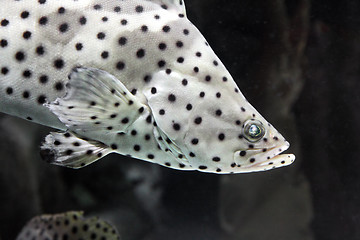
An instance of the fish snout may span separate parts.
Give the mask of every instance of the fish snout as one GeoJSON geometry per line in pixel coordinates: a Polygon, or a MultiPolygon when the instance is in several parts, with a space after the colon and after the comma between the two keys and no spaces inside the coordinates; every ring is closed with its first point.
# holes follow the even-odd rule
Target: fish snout
{"type": "Polygon", "coordinates": [[[233,168],[235,165],[235,172],[251,172],[262,171],[289,165],[293,163],[295,159],[295,155],[291,154],[280,154],[285,151],[289,148],[290,145],[286,140],[283,145],[266,148],[257,148],[245,150],[239,150],[234,153],[234,161],[233,168]]]}

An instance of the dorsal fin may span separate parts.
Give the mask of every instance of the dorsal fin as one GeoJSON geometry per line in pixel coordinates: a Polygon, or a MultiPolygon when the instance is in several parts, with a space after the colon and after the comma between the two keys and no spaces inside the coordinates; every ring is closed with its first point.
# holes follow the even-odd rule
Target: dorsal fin
{"type": "Polygon", "coordinates": [[[184,0],[150,0],[150,1],[160,5],[163,9],[169,10],[173,10],[177,12],[179,13],[177,14],[183,14],[185,17],[186,15],[185,3],[184,0]]]}

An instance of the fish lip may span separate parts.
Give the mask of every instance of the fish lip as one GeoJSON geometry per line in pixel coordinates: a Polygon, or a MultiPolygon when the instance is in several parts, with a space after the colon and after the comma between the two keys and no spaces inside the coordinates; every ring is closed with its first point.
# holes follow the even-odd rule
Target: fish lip
{"type": "Polygon", "coordinates": [[[285,166],[289,165],[293,163],[295,159],[295,155],[293,154],[281,154],[285,151],[291,146],[288,142],[285,142],[285,144],[271,148],[267,150],[267,155],[271,154],[269,155],[273,156],[269,158],[264,161],[259,160],[258,162],[248,166],[249,167],[262,167],[267,166],[272,167],[272,165],[275,165],[275,160],[278,164],[280,161],[281,165],[276,164],[276,167],[285,166]],[[269,163],[274,163],[272,164],[269,163]]]}
{"type": "MultiPolygon", "coordinates": [[[[293,163],[295,159],[295,155],[293,154],[280,154],[287,150],[290,146],[291,145],[287,142],[286,142],[280,146],[275,146],[267,149],[266,154],[266,156],[271,156],[271,157],[265,160],[261,159],[256,159],[256,162],[252,164],[243,165],[243,166],[240,165],[242,169],[254,169],[254,171],[265,170],[271,169],[272,168],[276,168],[289,165],[293,163]],[[264,167],[268,167],[266,168],[264,170],[264,167]]],[[[262,154],[264,152],[260,152],[254,155],[255,158],[258,154],[262,154]]],[[[255,148],[251,150],[262,150],[259,148],[260,149],[255,148]]],[[[236,151],[239,152],[241,151],[236,151]]]]}

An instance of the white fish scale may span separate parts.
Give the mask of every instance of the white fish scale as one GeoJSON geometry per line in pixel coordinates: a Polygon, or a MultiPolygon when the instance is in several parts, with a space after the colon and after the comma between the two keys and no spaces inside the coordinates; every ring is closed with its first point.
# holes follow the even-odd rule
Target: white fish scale
{"type": "MultiPolygon", "coordinates": [[[[136,50],[148,46],[143,40],[144,35],[140,30],[142,25],[147,24],[150,33],[146,38],[155,40],[159,38],[159,33],[166,22],[180,18],[176,14],[172,14],[151,2],[137,1],[125,1],[118,5],[112,1],[101,2],[102,10],[98,12],[92,8],[98,1],[50,1],[45,5],[32,11],[34,4],[39,4],[34,0],[15,2],[14,7],[6,8],[6,12],[0,9],[0,16],[6,16],[11,23],[8,28],[0,28],[0,38],[11,39],[6,50],[0,49],[5,57],[0,59],[1,66],[5,65],[11,69],[16,68],[20,65],[32,72],[32,77],[30,81],[24,82],[21,76],[22,72],[11,72],[5,79],[14,90],[14,95],[10,98],[0,99],[5,102],[4,106],[9,104],[15,106],[17,102],[21,108],[13,107],[0,110],[5,112],[25,118],[29,116],[35,121],[46,125],[64,129],[63,125],[41,105],[37,104],[37,100],[40,95],[46,95],[48,101],[50,102],[63,95],[65,91],[55,91],[54,84],[58,81],[64,83],[71,69],[76,66],[96,67],[111,72],[118,72],[115,67],[118,61],[126,62],[126,70],[120,74],[125,74],[124,83],[129,89],[140,88],[144,85],[143,76],[149,75],[158,68],[155,61],[144,61],[140,62],[135,59],[136,50]],[[66,62],[64,68],[60,71],[55,70],[52,63],[58,56],[66,62]],[[19,64],[12,58],[21,49],[26,55],[25,61],[19,64]],[[37,80],[44,73],[50,78],[47,84],[40,85],[37,80]],[[141,4],[148,13],[134,14],[135,6],[141,4]],[[31,89],[29,100],[23,100],[21,96],[23,89],[31,89]],[[58,28],[63,23],[69,24],[67,33],[59,34],[58,28]],[[40,57],[35,53],[36,47],[43,45],[46,53],[40,57]],[[121,36],[127,37],[128,43],[123,47],[119,47],[118,41],[121,36]],[[30,40],[21,39],[24,31],[31,31],[32,35],[30,40]],[[26,10],[30,12],[29,18],[21,19],[18,14],[26,10]],[[44,16],[48,19],[47,23],[44,27],[38,24],[38,20],[44,16]],[[106,36],[101,42],[97,37],[98,32],[104,32],[106,36]],[[109,58],[105,60],[101,58],[101,53],[105,51],[109,52],[109,58]],[[78,21],[83,15],[86,19],[86,24],[82,26],[78,21]],[[78,42],[84,47],[81,51],[76,51],[75,47],[78,42]],[[58,9],[63,6],[66,10],[64,14],[58,14],[58,9]],[[116,5],[121,7],[121,13],[113,12],[116,5]],[[128,20],[126,26],[119,23],[124,19],[128,20]],[[107,22],[100,21],[105,16],[109,18],[107,22]],[[157,14],[161,17],[158,21],[153,16],[157,14]],[[138,31],[137,35],[133,33],[134,29],[138,31]],[[144,19],[151,19],[151,21],[144,22],[144,19]],[[79,13],[79,8],[85,10],[79,13]],[[38,88],[34,88],[34,84],[38,85],[38,88]],[[119,29],[117,32],[112,29],[119,29]],[[20,24],[15,24],[18,20],[20,24]],[[19,80],[14,82],[14,78],[19,80]]],[[[160,57],[169,63],[173,62],[172,52],[168,51],[160,57]]],[[[156,41],[154,41],[147,55],[153,55],[158,48],[156,41]]],[[[8,86],[2,85],[1,91],[4,92],[8,86]]],[[[174,45],[169,40],[168,44],[174,45]]]]}
{"type": "MultiPolygon", "coordinates": [[[[63,130],[68,128],[84,137],[103,143],[112,151],[179,169],[198,169],[202,171],[224,173],[268,169],[268,166],[254,164],[273,157],[273,153],[262,153],[263,149],[287,148],[285,140],[246,100],[223,64],[215,54],[199,31],[186,18],[185,6],[182,0],[126,0],[122,1],[66,0],[62,1],[46,0],[46,4],[40,4],[38,0],[10,1],[0,9],[0,57],[0,111],[63,130]],[[89,86],[99,86],[90,82],[98,79],[80,79],[74,86],[88,93],[88,97],[80,98],[72,97],[68,103],[56,106],[64,95],[68,81],[67,77],[75,67],[83,67],[84,72],[92,68],[95,73],[100,69],[111,74],[123,84],[128,95],[134,94],[132,104],[121,109],[122,123],[116,118],[112,120],[105,116],[99,116],[103,113],[108,115],[114,112],[108,103],[117,100],[108,95],[112,87],[105,84],[106,91],[99,91],[105,98],[96,96],[89,86]],[[265,131],[264,140],[252,142],[243,137],[245,125],[251,119],[262,123],[265,131]],[[86,109],[91,101],[96,101],[95,111],[86,109]],[[42,103],[51,103],[50,111],[42,103]],[[169,95],[175,95],[176,101],[171,101],[169,95]],[[201,123],[194,123],[197,117],[201,117],[201,123]],[[129,114],[134,110],[137,114],[129,114]],[[235,153],[244,155],[239,157],[235,153]],[[239,169],[245,165],[246,169],[239,169]]],[[[295,158],[291,155],[283,164],[283,157],[279,157],[273,164],[277,167],[289,164],[295,158]]],[[[53,155],[57,147],[52,145],[46,153],[48,160],[56,162],[53,155]]],[[[65,151],[70,162],[74,157],[71,151],[65,151]]],[[[76,150],[65,144],[61,149],[76,150]]]]}

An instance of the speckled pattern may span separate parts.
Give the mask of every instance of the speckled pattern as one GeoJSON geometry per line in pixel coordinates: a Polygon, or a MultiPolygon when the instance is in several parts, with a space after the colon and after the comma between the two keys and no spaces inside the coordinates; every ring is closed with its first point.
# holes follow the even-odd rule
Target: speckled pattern
{"type": "Polygon", "coordinates": [[[10,1],[0,9],[0,37],[1,41],[0,78],[0,111],[65,131],[61,133],[52,133],[46,137],[41,153],[44,159],[52,163],[79,169],[112,152],[123,154],[177,169],[222,173],[236,173],[266,170],[291,164],[295,158],[292,154],[278,155],[289,147],[289,143],[247,102],[223,64],[214,53],[202,35],[187,19],[183,1],[144,1],[140,0],[108,1],[83,0],[79,1],[24,0],[20,1],[10,1]]]}
{"type": "Polygon", "coordinates": [[[119,240],[121,239],[115,228],[103,220],[96,217],[88,218],[83,218],[83,212],[77,212],[73,211],[59,214],[48,214],[35,217],[29,221],[16,238],[16,240],[31,240],[36,239],[40,240],[55,239],[71,240],[80,239],[119,240]]]}

